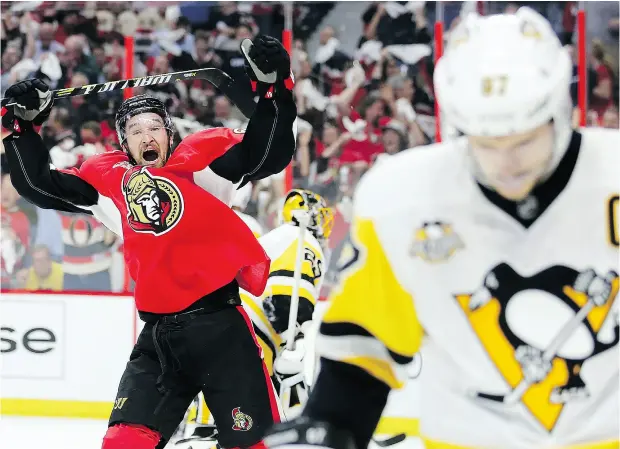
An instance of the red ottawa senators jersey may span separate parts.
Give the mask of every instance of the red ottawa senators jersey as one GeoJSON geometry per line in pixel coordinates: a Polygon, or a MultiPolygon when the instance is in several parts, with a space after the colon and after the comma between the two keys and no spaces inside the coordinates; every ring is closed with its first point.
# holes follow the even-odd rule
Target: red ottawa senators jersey
{"type": "Polygon", "coordinates": [[[84,162],[80,168],[63,171],[79,177],[94,187],[100,195],[110,198],[121,214],[124,243],[124,256],[130,274],[136,283],[135,299],[138,310],[155,313],[173,313],[183,310],[201,297],[227,284],[236,278],[240,286],[256,295],[263,293],[269,272],[270,260],[250,230],[229,206],[204,189],[201,180],[210,163],[240,141],[243,135],[226,128],[214,128],[195,133],[182,141],[162,168],[133,166],[124,152],[117,151],[95,155],[84,162]]]}

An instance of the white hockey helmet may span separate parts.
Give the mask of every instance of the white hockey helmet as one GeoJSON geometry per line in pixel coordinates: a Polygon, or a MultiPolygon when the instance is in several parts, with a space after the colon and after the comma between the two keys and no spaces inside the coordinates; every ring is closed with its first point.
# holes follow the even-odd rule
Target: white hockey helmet
{"type": "Polygon", "coordinates": [[[442,117],[446,124],[469,136],[481,136],[498,137],[527,132],[553,120],[556,132],[555,148],[566,148],[571,132],[571,107],[570,86],[572,75],[572,62],[567,50],[563,48],[548,21],[542,16],[530,8],[522,7],[514,14],[505,14],[483,17],[476,14],[469,14],[450,35],[444,56],[438,62],[434,75],[434,86],[442,117]]]}

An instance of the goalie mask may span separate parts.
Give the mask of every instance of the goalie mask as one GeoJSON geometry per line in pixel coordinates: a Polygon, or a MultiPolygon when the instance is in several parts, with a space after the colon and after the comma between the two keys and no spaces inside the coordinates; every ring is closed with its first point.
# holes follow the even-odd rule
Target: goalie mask
{"type": "Polygon", "coordinates": [[[128,153],[131,162],[137,165],[152,166],[160,166],[164,164],[172,152],[172,143],[174,132],[174,126],[171,118],[163,102],[156,98],[146,95],[138,95],[127,100],[120,106],[115,118],[115,125],[118,138],[122,148],[128,153]]]}
{"type": "Polygon", "coordinates": [[[330,236],[333,225],[333,212],[331,208],[327,207],[325,200],[319,195],[308,190],[300,189],[294,189],[287,194],[282,211],[282,222],[292,224],[298,226],[299,222],[294,216],[294,211],[302,210],[310,213],[310,221],[307,229],[320,241],[325,240],[330,236]]]}

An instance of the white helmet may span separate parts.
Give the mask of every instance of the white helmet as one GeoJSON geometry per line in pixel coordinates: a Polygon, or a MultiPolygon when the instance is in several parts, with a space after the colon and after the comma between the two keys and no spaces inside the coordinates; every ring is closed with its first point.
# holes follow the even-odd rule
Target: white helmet
{"type": "Polygon", "coordinates": [[[251,198],[252,192],[252,183],[248,183],[240,189],[235,191],[235,193],[231,203],[231,207],[236,207],[243,211],[245,210],[251,198]]]}
{"type": "Polygon", "coordinates": [[[530,8],[522,7],[513,15],[506,14],[483,17],[472,13],[452,32],[444,55],[437,64],[434,76],[435,91],[443,119],[448,125],[467,135],[498,137],[530,131],[552,120],[555,124],[556,136],[555,148],[566,149],[571,132],[571,107],[570,86],[572,75],[572,63],[569,54],[562,46],[548,21],[542,16],[530,8]]]}

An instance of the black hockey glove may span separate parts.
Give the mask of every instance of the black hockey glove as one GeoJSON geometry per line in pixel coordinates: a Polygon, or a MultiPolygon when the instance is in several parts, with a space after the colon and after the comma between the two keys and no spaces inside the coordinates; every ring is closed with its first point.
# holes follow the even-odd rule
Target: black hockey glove
{"type": "MultiPolygon", "coordinates": [[[[292,77],[290,58],[286,50],[279,40],[269,36],[262,35],[257,37],[252,42],[248,39],[244,39],[241,44],[241,50],[245,58],[245,67],[248,75],[253,82],[253,90],[256,91],[254,87],[257,83],[260,85],[275,85],[277,90],[282,86],[291,91],[294,85],[292,77]]],[[[258,89],[260,95],[263,89],[258,89]]]]}
{"type": "Polygon", "coordinates": [[[17,103],[13,106],[8,106],[5,114],[2,118],[2,127],[19,132],[28,127],[32,127],[33,124],[39,126],[48,118],[53,104],[52,94],[48,87],[43,81],[36,79],[29,79],[17,83],[9,87],[5,93],[5,97],[9,98],[10,103],[17,103]]]}
{"type": "Polygon", "coordinates": [[[264,441],[265,445],[270,449],[298,449],[312,447],[318,449],[356,449],[353,439],[347,431],[340,430],[327,423],[315,421],[303,416],[291,421],[276,424],[268,431],[264,441]]]}

